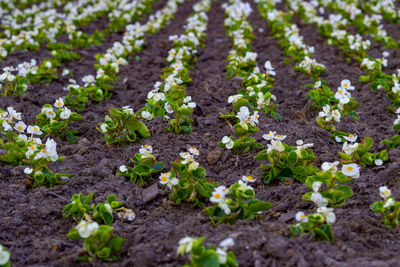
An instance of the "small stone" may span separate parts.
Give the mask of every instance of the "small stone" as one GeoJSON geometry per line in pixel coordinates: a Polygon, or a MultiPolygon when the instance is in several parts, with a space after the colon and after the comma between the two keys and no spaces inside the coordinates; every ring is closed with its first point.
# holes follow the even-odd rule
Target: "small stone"
{"type": "Polygon", "coordinates": [[[289,222],[287,221],[291,220],[295,218],[296,211],[292,211],[294,212],[289,212],[281,215],[278,220],[279,222],[284,223],[289,222]]]}
{"type": "Polygon", "coordinates": [[[155,198],[159,193],[158,184],[156,183],[149,187],[143,190],[143,191],[142,195],[144,204],[148,203],[149,202],[155,198]]]}
{"type": "Polygon", "coordinates": [[[214,165],[218,162],[221,157],[223,153],[223,149],[221,147],[217,147],[210,151],[207,156],[207,160],[210,165],[214,165]]]}

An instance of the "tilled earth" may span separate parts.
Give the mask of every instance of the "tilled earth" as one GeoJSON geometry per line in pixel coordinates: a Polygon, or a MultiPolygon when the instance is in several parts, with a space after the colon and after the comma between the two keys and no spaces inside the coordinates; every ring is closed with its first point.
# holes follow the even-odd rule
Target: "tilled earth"
{"type": "MultiPolygon", "coordinates": [[[[139,144],[108,148],[95,127],[104,120],[109,108],[129,105],[137,110],[144,105],[147,93],[158,80],[166,63],[164,59],[172,45],[167,36],[181,33],[194,1],[183,4],[171,24],[157,34],[147,37],[143,51],[131,58],[130,64],[121,69],[121,77],[111,98],[100,104],[89,103],[82,114],[84,120],[74,125],[82,134],[78,144],[71,144],[57,139],[59,155],[65,155],[65,161],[51,165],[52,171],[72,173],[68,183],[51,188],[29,188],[22,167],[16,168],[0,165],[0,226],[0,243],[11,249],[11,261],[16,266],[73,266],[83,242],[67,240],[65,236],[75,224],[71,218],[63,218],[61,212],[74,193],[95,193],[94,203],[104,202],[108,194],[114,194],[129,208],[133,208],[137,216],[133,222],[124,222],[117,218],[113,224],[116,234],[126,239],[120,260],[106,265],[122,266],[178,266],[185,263],[185,258],[176,255],[178,241],[186,235],[195,237],[207,236],[206,242],[216,244],[229,236],[235,239],[234,251],[241,266],[400,266],[400,230],[388,230],[380,221],[381,217],[370,210],[370,204],[380,199],[378,187],[384,185],[391,188],[395,198],[400,199],[399,175],[400,171],[400,153],[398,149],[389,152],[390,160],[382,166],[363,168],[359,179],[349,184],[355,193],[344,206],[335,210],[337,221],[333,225],[335,243],[313,241],[308,237],[290,238],[288,226],[295,223],[294,216],[298,210],[313,212],[313,204],[301,200],[301,196],[310,190],[297,182],[287,185],[275,182],[269,185],[262,184],[262,172],[254,156],[257,151],[238,156],[216,145],[223,136],[233,134],[230,127],[218,114],[232,109],[226,98],[239,90],[241,81],[235,78],[227,79],[225,70],[226,60],[231,45],[223,26],[224,15],[220,5],[225,1],[217,0],[212,7],[204,49],[199,50],[198,60],[190,74],[194,82],[188,87],[188,93],[198,105],[193,116],[195,128],[191,134],[177,135],[165,131],[166,122],[159,118],[147,124],[152,136],[139,144]],[[239,221],[234,225],[223,225],[213,227],[201,209],[182,204],[178,206],[168,198],[168,190],[159,184],[159,194],[152,200],[146,202],[147,191],[123,178],[114,175],[120,165],[129,163],[129,159],[144,144],[152,145],[157,159],[166,163],[166,169],[190,144],[200,150],[199,163],[206,169],[208,178],[228,186],[244,175],[254,175],[258,180],[255,186],[256,198],[271,202],[275,206],[265,213],[265,219],[257,221],[239,221]]],[[[303,85],[312,81],[292,69],[293,64],[283,64],[285,57],[277,43],[271,36],[266,22],[259,18],[256,6],[252,3],[254,10],[249,19],[257,38],[253,42],[253,50],[257,52],[260,70],[267,59],[276,69],[276,85],[271,92],[276,95],[282,122],[262,115],[260,122],[261,131],[255,137],[262,143],[262,134],[271,130],[287,135],[286,143],[293,145],[297,139],[313,143],[317,167],[323,162],[337,160],[341,145],[331,140],[329,134],[314,124],[318,111],[312,109],[303,85]]],[[[346,60],[335,47],[328,46],[313,25],[304,25],[294,17],[307,44],[315,46],[315,59],[327,67],[327,72],[323,77],[335,90],[343,79],[350,79],[356,88],[353,95],[362,105],[357,111],[360,117],[358,124],[346,117],[338,124],[338,129],[356,133],[361,138],[369,136],[375,140],[374,152],[385,147],[378,142],[397,134],[390,128],[395,116],[385,111],[390,102],[383,91],[370,92],[368,84],[360,84],[357,79],[362,73],[356,62],[346,60]]],[[[27,95],[0,98],[1,108],[12,106],[23,113],[24,122],[32,124],[42,105],[66,94],[63,89],[68,83],[68,78],[61,78],[51,84],[42,86],[30,86],[27,95]]],[[[79,51],[85,58],[67,65],[76,74],[74,78],[80,80],[85,74],[94,74],[94,55],[103,52],[122,36],[122,32],[108,37],[102,46],[79,51]]],[[[41,59],[49,55],[45,48],[40,52],[14,52],[1,66],[11,65],[34,58],[41,59]]],[[[393,74],[398,66],[399,51],[390,51],[388,72],[393,74]]],[[[374,44],[371,53],[381,54],[384,50],[381,44],[374,44]]],[[[158,177],[154,176],[145,186],[157,186],[158,177]]],[[[389,25],[393,32],[399,31],[400,25],[389,25]]],[[[160,9],[165,1],[153,5],[155,10],[160,9]]],[[[94,265],[105,265],[99,261],[94,265]]]]}

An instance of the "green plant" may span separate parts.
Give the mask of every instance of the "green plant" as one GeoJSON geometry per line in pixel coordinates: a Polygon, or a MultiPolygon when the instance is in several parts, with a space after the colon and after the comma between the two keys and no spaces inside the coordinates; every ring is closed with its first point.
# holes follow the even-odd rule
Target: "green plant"
{"type": "Polygon", "coordinates": [[[331,163],[325,161],[322,165],[322,170],[317,172],[316,175],[308,176],[305,183],[313,192],[306,193],[302,198],[303,200],[316,202],[315,199],[319,194],[328,201],[328,206],[333,207],[338,207],[346,202],[347,199],[351,197],[353,193],[350,187],[343,184],[350,182],[359,177],[359,167],[355,164],[345,165],[342,167],[342,171],[338,171],[337,167],[340,163],[338,161],[331,163]],[[320,185],[324,184],[329,188],[319,193],[320,185]]]}
{"type": "Polygon", "coordinates": [[[113,235],[113,227],[106,225],[99,225],[95,222],[91,221],[90,218],[86,218],[86,220],[83,220],[67,234],[67,238],[73,240],[79,240],[84,239],[83,248],[78,257],[77,260],[81,262],[85,261],[92,262],[95,257],[103,261],[112,261],[118,259],[120,255],[123,243],[126,239],[113,235]]]}
{"type": "Polygon", "coordinates": [[[228,113],[220,116],[220,118],[225,119],[232,120],[237,123],[233,126],[235,133],[238,137],[236,140],[232,137],[224,136],[222,140],[218,143],[220,147],[225,147],[228,149],[232,149],[237,154],[241,154],[249,151],[252,149],[259,149],[263,147],[263,145],[256,142],[254,138],[249,136],[252,134],[259,131],[259,129],[256,125],[258,121],[259,116],[256,110],[253,115],[250,115],[250,111],[248,107],[244,104],[248,102],[248,100],[238,100],[234,105],[235,109],[239,110],[235,116],[235,112],[228,113]]]}
{"type": "Polygon", "coordinates": [[[386,150],[382,150],[379,152],[374,154],[369,152],[373,146],[373,140],[369,137],[365,137],[362,142],[352,148],[346,141],[343,146],[343,151],[346,153],[339,152],[340,158],[341,163],[347,164],[352,163],[356,163],[362,166],[373,165],[381,165],[383,162],[388,160],[389,158],[388,154],[386,150]]]}
{"type": "Polygon", "coordinates": [[[65,206],[62,212],[63,216],[67,217],[71,216],[77,221],[83,219],[84,217],[88,217],[93,220],[99,223],[103,223],[109,225],[111,225],[114,219],[113,211],[118,211],[126,208],[122,208],[123,202],[117,200],[116,195],[108,195],[106,203],[99,203],[95,206],[94,202],[91,204],[92,198],[93,200],[94,193],[90,193],[89,195],[85,196],[81,193],[79,194],[74,194],[71,198],[71,203],[65,206]]]}
{"type": "Polygon", "coordinates": [[[264,183],[269,183],[276,179],[282,181],[286,178],[292,178],[304,183],[307,177],[314,174],[318,169],[314,166],[312,164],[316,157],[313,152],[308,148],[313,146],[313,144],[305,144],[300,140],[297,141],[297,146],[295,147],[282,143],[281,140],[283,140],[282,135],[276,135],[273,131],[268,134],[264,135],[264,139],[271,140],[271,144],[268,144],[268,148],[258,153],[255,157],[256,160],[269,161],[270,164],[261,164],[261,168],[265,170],[264,177],[264,183]]]}
{"type": "Polygon", "coordinates": [[[45,104],[42,108],[41,113],[38,114],[36,118],[36,122],[44,133],[50,133],[54,134],[63,139],[69,142],[76,142],[78,131],[68,129],[69,125],[75,121],[79,121],[83,119],[83,117],[75,112],[73,112],[68,108],[64,106],[64,102],[62,98],[56,99],[54,106],[59,109],[54,111],[52,106],[49,104],[45,104]]]}
{"type": "Polygon", "coordinates": [[[400,202],[396,202],[394,198],[391,195],[391,191],[385,186],[381,186],[380,188],[379,186],[380,196],[385,200],[383,201],[378,201],[372,204],[371,206],[371,210],[375,212],[381,213],[384,217],[382,221],[387,227],[392,229],[400,227],[399,217],[400,211],[400,202]]]}
{"type": "Polygon", "coordinates": [[[393,136],[390,140],[386,139],[381,141],[381,143],[384,143],[388,148],[389,149],[394,149],[400,147],[400,135],[397,135],[393,136]]]}
{"type": "Polygon", "coordinates": [[[104,135],[102,139],[106,140],[107,145],[117,144],[121,145],[125,145],[131,142],[139,141],[150,136],[150,133],[147,128],[145,124],[139,120],[140,117],[136,114],[134,114],[132,109],[127,106],[126,107],[115,109],[117,108],[111,108],[109,111],[110,116],[106,115],[105,118],[105,122],[99,124],[98,130],[104,135]]]}
{"type": "Polygon", "coordinates": [[[310,214],[306,216],[303,212],[298,212],[296,215],[296,219],[299,223],[290,226],[290,232],[292,237],[299,236],[304,234],[311,233],[315,240],[327,240],[332,243],[334,242],[334,238],[331,227],[331,224],[335,222],[336,218],[332,208],[320,207],[315,214],[310,214]]]}
{"type": "Polygon", "coordinates": [[[164,167],[165,164],[162,162],[157,162],[155,157],[152,154],[153,149],[150,145],[145,145],[140,148],[139,153],[136,153],[134,158],[131,158],[131,162],[133,163],[134,167],[128,167],[124,165],[120,166],[117,171],[116,175],[123,176],[131,180],[129,182],[137,183],[141,186],[144,186],[148,178],[154,173],[160,172],[164,167]]]}
{"type": "Polygon", "coordinates": [[[175,200],[178,205],[183,201],[185,201],[201,207],[203,206],[205,201],[211,197],[214,187],[218,185],[216,182],[207,181],[204,168],[200,167],[198,162],[195,161],[194,156],[199,156],[199,152],[195,147],[191,147],[188,152],[180,153],[180,158],[173,162],[171,162],[172,167],[170,171],[166,173],[162,173],[160,176],[160,183],[169,187],[171,190],[170,198],[175,200]]]}
{"type": "Polygon", "coordinates": [[[203,211],[210,217],[212,225],[218,225],[222,223],[234,224],[238,220],[253,220],[258,218],[262,218],[261,212],[272,207],[271,203],[254,199],[255,195],[254,189],[246,183],[256,181],[252,176],[243,176],[241,180],[234,184],[228,189],[224,186],[219,186],[214,190],[210,199],[214,206],[206,208],[203,211]]]}
{"type": "Polygon", "coordinates": [[[231,267],[238,266],[235,255],[232,251],[228,251],[230,247],[234,246],[234,242],[232,238],[226,239],[220,242],[219,247],[208,245],[208,244],[204,246],[203,244],[205,237],[196,238],[186,237],[180,240],[178,249],[176,254],[183,255],[190,252],[189,259],[189,264],[184,265],[181,267],[231,267]]]}

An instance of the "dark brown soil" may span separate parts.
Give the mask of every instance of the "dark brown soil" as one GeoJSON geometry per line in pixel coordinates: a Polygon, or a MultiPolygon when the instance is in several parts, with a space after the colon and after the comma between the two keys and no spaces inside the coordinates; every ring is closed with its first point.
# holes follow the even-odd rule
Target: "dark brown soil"
{"type": "MultiPolygon", "coordinates": [[[[193,116],[194,122],[193,134],[177,135],[164,131],[166,122],[159,118],[147,124],[152,136],[141,143],[153,145],[157,159],[169,164],[191,144],[200,150],[199,162],[206,170],[209,178],[225,185],[230,185],[246,174],[258,177],[255,187],[257,199],[273,202],[274,207],[266,213],[265,220],[255,221],[239,221],[234,225],[212,226],[200,209],[184,205],[177,205],[168,198],[168,191],[159,184],[160,194],[149,203],[144,203],[142,195],[144,189],[115,174],[116,169],[137,152],[141,144],[134,144],[121,148],[107,148],[99,132],[94,128],[103,120],[109,108],[130,105],[136,110],[141,108],[148,92],[159,78],[166,63],[164,59],[172,45],[168,40],[169,35],[180,33],[194,2],[183,4],[171,24],[157,34],[147,37],[144,50],[130,59],[130,64],[121,70],[121,78],[111,98],[100,104],[89,104],[83,114],[84,120],[73,127],[83,134],[77,144],[70,144],[57,139],[59,154],[66,158],[63,162],[50,165],[54,171],[72,173],[69,183],[51,188],[28,188],[22,166],[16,168],[0,165],[0,204],[0,243],[11,249],[14,266],[77,266],[75,260],[83,243],[67,240],[65,236],[75,224],[71,218],[62,218],[61,211],[73,194],[95,192],[95,202],[103,202],[108,194],[114,194],[129,207],[133,207],[138,217],[131,224],[115,218],[115,234],[126,238],[121,259],[106,265],[121,266],[178,266],[185,263],[185,258],[176,256],[178,240],[185,236],[207,236],[206,242],[215,244],[228,237],[234,237],[235,243],[233,250],[241,266],[400,266],[400,230],[388,230],[380,221],[380,216],[370,211],[369,205],[379,199],[378,186],[388,185],[396,198],[400,200],[399,169],[400,154],[398,149],[390,152],[390,161],[380,167],[362,168],[360,179],[350,183],[355,195],[344,205],[335,211],[338,220],[333,226],[336,243],[316,242],[307,238],[290,238],[288,226],[294,222],[294,215],[299,210],[313,213],[313,205],[301,200],[301,196],[309,190],[299,182],[288,185],[276,183],[264,186],[258,162],[253,158],[257,151],[238,156],[216,146],[223,136],[233,134],[229,125],[219,118],[219,112],[229,111],[231,107],[227,102],[228,96],[236,93],[240,88],[240,79],[226,79],[225,64],[231,45],[223,26],[223,11],[220,6],[224,1],[218,0],[213,5],[204,49],[199,50],[198,60],[190,74],[194,82],[188,87],[188,93],[198,105],[193,116]]],[[[263,133],[272,130],[288,136],[285,142],[293,145],[298,138],[315,144],[313,150],[318,157],[316,164],[337,159],[341,146],[331,140],[329,135],[314,123],[318,111],[311,109],[306,90],[301,87],[311,80],[292,70],[293,64],[283,65],[284,56],[276,41],[271,38],[266,22],[258,17],[256,6],[250,18],[256,36],[252,49],[257,52],[260,70],[268,59],[276,69],[276,85],[271,92],[276,95],[282,122],[262,115],[260,122],[261,131],[255,136],[259,142],[263,133]]],[[[390,103],[383,91],[370,92],[369,85],[358,83],[358,77],[363,73],[355,62],[346,60],[335,47],[327,46],[314,26],[299,25],[306,42],[315,47],[317,61],[326,65],[327,73],[324,77],[335,90],[342,79],[349,79],[357,87],[353,95],[362,104],[358,111],[361,120],[357,125],[352,119],[344,118],[337,128],[357,133],[360,138],[371,136],[376,142],[375,150],[384,148],[377,143],[396,134],[391,128],[394,116],[386,112],[385,107],[390,103]]],[[[42,105],[53,102],[55,98],[66,95],[62,89],[67,83],[67,79],[60,79],[49,85],[30,87],[26,95],[1,98],[1,108],[12,106],[23,113],[25,122],[32,124],[42,105]]],[[[68,63],[79,81],[84,74],[94,74],[94,54],[102,52],[122,37],[121,33],[110,36],[102,46],[82,51],[85,60],[68,63]]],[[[156,175],[147,185],[158,183],[156,175]]],[[[397,66],[389,65],[388,71],[394,72],[397,66]]],[[[31,60],[21,55],[17,61],[31,60]]]]}

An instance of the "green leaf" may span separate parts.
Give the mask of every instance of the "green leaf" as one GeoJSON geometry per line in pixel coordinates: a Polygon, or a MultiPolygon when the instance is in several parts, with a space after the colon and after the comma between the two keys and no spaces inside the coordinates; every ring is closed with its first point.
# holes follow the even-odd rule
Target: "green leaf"
{"type": "Polygon", "coordinates": [[[250,200],[248,203],[248,207],[249,211],[254,212],[263,211],[269,209],[273,207],[272,203],[256,200],[250,200]]]}
{"type": "Polygon", "coordinates": [[[157,162],[153,164],[151,168],[153,169],[153,172],[158,172],[162,170],[164,168],[165,164],[162,162],[157,162]]]}
{"type": "Polygon", "coordinates": [[[297,163],[298,157],[296,152],[294,151],[290,151],[292,152],[289,152],[288,156],[288,160],[289,164],[294,165],[297,163]]]}
{"type": "Polygon", "coordinates": [[[141,165],[138,165],[133,168],[133,172],[134,172],[139,175],[145,177],[150,176],[152,172],[152,168],[146,165],[145,165],[139,164],[141,165]]]}

